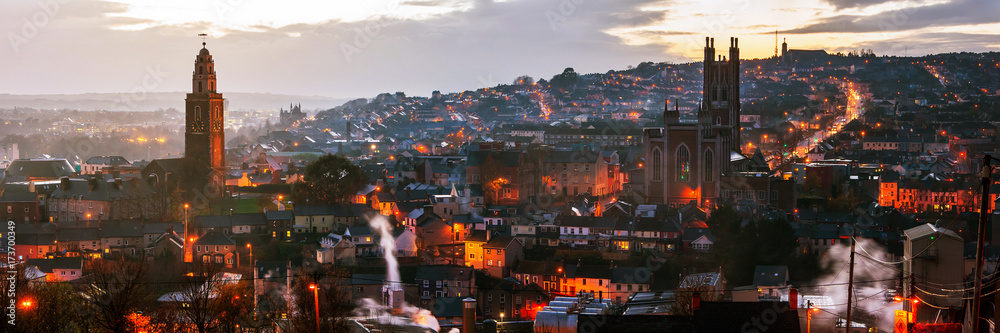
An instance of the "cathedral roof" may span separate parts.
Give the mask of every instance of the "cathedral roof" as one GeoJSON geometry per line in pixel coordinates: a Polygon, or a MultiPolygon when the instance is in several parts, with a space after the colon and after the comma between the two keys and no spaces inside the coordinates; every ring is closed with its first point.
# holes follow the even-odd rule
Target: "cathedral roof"
{"type": "Polygon", "coordinates": [[[208,51],[207,48],[203,47],[200,51],[199,55],[210,55],[209,49],[208,51]]]}

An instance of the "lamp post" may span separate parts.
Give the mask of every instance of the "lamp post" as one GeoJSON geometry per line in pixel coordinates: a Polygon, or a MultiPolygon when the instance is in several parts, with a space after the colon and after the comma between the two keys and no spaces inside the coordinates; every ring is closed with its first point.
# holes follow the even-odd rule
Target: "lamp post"
{"type": "Polygon", "coordinates": [[[309,289],[313,290],[314,296],[315,312],[316,328],[316,332],[319,333],[320,331],[320,325],[318,309],[319,309],[318,304],[318,286],[315,284],[309,284],[309,289]]]}
{"type": "Polygon", "coordinates": [[[915,296],[917,295],[913,295],[913,297],[909,298],[904,298],[899,296],[895,296],[894,299],[895,302],[910,301],[911,307],[911,314],[913,319],[913,323],[909,323],[911,324],[915,323],[917,319],[916,315],[917,307],[920,302],[920,300],[915,296]]]}
{"type": "Polygon", "coordinates": [[[248,249],[249,260],[248,261],[248,267],[249,265],[252,269],[254,267],[252,259],[252,246],[249,242],[246,246],[248,249]]]}
{"type": "Polygon", "coordinates": [[[189,259],[187,257],[187,251],[188,245],[187,247],[188,235],[188,214],[189,204],[185,202],[184,206],[184,234],[182,242],[182,250],[184,258],[183,260],[188,263],[189,259]]]}
{"type": "Polygon", "coordinates": [[[818,312],[820,308],[816,308],[812,306],[811,301],[809,301],[807,307],[806,316],[807,314],[807,333],[811,333],[811,323],[812,313],[814,312],[818,312]]]}

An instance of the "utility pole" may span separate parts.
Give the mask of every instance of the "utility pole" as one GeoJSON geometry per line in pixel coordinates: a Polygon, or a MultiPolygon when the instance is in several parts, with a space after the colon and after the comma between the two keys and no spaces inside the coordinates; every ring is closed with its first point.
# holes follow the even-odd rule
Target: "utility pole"
{"type": "Polygon", "coordinates": [[[975,279],[975,292],[972,317],[972,332],[979,332],[980,314],[980,306],[982,290],[983,260],[984,255],[985,227],[989,211],[989,202],[990,188],[992,184],[991,173],[991,155],[984,155],[983,167],[981,171],[982,183],[982,191],[980,215],[978,230],[975,279]]]}
{"type": "Polygon", "coordinates": [[[850,332],[851,328],[852,301],[853,295],[853,278],[855,255],[855,233],[852,229],[851,246],[851,252],[849,268],[848,298],[847,299],[846,332],[850,332]]]}

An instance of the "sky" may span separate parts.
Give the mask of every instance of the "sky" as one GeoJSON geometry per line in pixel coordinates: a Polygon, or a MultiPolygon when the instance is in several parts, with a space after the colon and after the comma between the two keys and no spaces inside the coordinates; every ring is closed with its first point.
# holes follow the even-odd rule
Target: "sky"
{"type": "Polygon", "coordinates": [[[570,66],[580,73],[605,72],[646,61],[679,63],[700,60],[705,36],[718,38],[723,49],[729,37],[739,37],[742,58],[760,58],[774,56],[775,33],[793,49],[825,49],[831,52],[871,49],[878,55],[919,55],[961,51],[982,52],[1000,48],[1000,0],[442,0],[37,0],[4,2],[0,7],[0,94],[50,94],[189,91],[193,63],[203,41],[197,34],[206,33],[207,47],[215,57],[219,91],[309,95],[343,98],[370,97],[382,92],[402,91],[410,95],[429,96],[433,90],[453,92],[511,82],[520,75],[548,79],[570,66]]]}

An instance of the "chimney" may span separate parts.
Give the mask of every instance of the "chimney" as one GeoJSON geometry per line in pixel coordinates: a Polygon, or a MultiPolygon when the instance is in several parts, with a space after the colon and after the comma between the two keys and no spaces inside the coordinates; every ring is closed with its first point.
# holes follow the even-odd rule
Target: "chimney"
{"type": "Polygon", "coordinates": [[[463,332],[476,332],[476,300],[471,298],[467,298],[463,300],[463,332]]]}
{"type": "Polygon", "coordinates": [[[798,293],[796,288],[790,288],[788,296],[788,300],[789,306],[792,309],[797,309],[798,301],[798,293]]]}
{"type": "Polygon", "coordinates": [[[693,316],[695,311],[699,309],[700,307],[700,293],[695,291],[692,295],[691,302],[691,308],[692,310],[691,315],[693,316]]]}
{"type": "Polygon", "coordinates": [[[71,183],[69,177],[61,177],[60,180],[60,190],[65,191],[69,190],[71,186],[71,183]]]}

